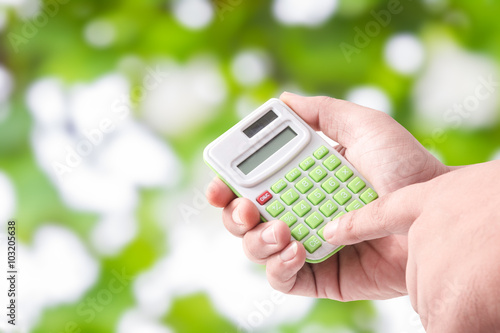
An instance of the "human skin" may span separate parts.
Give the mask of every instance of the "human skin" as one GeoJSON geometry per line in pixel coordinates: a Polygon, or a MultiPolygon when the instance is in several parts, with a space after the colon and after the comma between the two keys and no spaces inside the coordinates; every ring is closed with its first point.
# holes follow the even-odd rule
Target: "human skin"
{"type": "Polygon", "coordinates": [[[224,207],[223,221],[227,229],[236,236],[243,237],[243,248],[248,257],[255,262],[266,264],[268,279],[273,287],[285,293],[347,301],[361,299],[383,299],[408,294],[428,333],[500,332],[500,265],[497,260],[500,256],[500,214],[498,192],[500,185],[500,161],[464,167],[447,167],[431,156],[406,130],[385,114],[343,101],[322,97],[307,98],[284,93],[280,98],[316,130],[320,130],[342,145],[336,148],[374,185],[381,198],[366,206],[328,223],[323,235],[332,244],[351,245],[320,264],[305,264],[305,250],[299,242],[291,242],[289,227],[282,221],[260,222],[258,209],[249,199],[237,198],[221,180],[215,178],[207,192],[208,201],[214,206],[224,207]]]}
{"type": "Polygon", "coordinates": [[[440,332],[500,332],[500,243],[498,238],[500,234],[500,200],[499,196],[500,180],[500,161],[494,161],[457,170],[423,183],[412,185],[386,195],[361,209],[332,222],[325,228],[324,235],[328,241],[340,244],[356,244],[393,235],[408,235],[408,256],[406,283],[412,304],[421,317],[423,325],[429,333],[440,332]]]}
{"type": "MultiPolygon", "coordinates": [[[[207,191],[208,202],[217,207],[223,207],[223,224],[232,234],[243,238],[243,250],[252,261],[266,265],[268,281],[276,289],[285,293],[345,301],[365,299],[386,299],[407,294],[406,271],[408,256],[408,239],[406,235],[392,235],[346,247],[337,254],[318,264],[305,263],[305,249],[301,243],[292,240],[288,226],[280,220],[260,223],[260,215],[256,207],[250,200],[236,197],[233,192],[217,177],[210,185],[207,191]]],[[[436,159],[403,127],[389,116],[381,112],[340,100],[324,97],[303,97],[285,92],[280,98],[314,129],[321,131],[341,145],[337,148],[373,185],[381,197],[409,185],[428,181],[452,170],[436,159]]]]}

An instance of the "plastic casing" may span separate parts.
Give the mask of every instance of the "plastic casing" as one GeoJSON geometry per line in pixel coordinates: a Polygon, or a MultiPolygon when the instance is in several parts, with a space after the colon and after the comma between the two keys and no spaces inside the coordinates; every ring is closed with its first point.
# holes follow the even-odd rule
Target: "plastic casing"
{"type": "MultiPolygon", "coordinates": [[[[278,194],[271,192],[271,186],[281,179],[285,180],[285,174],[297,167],[303,173],[297,180],[308,174],[314,167],[305,172],[299,168],[299,164],[305,159],[312,156],[313,152],[323,145],[329,149],[328,157],[333,154],[341,160],[343,165],[347,165],[355,174],[349,179],[359,176],[367,186],[373,188],[365,178],[338,152],[334,149],[284,103],[278,99],[270,99],[207,146],[204,151],[204,160],[231,189],[237,196],[247,198],[256,204],[264,221],[275,219],[265,209],[266,205],[262,206],[255,199],[267,190],[274,196],[269,203],[277,199],[285,206],[285,210],[278,217],[292,210],[292,206],[288,206],[278,197],[292,185],[288,182],[288,187],[278,194]],[[294,138],[247,175],[238,169],[238,165],[289,126],[298,135],[294,138]],[[278,117],[250,139],[242,132],[269,111],[273,110],[278,117]]],[[[312,254],[307,252],[306,261],[312,263],[322,262],[342,248],[323,241],[323,245],[312,254]]],[[[345,211],[345,207],[357,198],[361,202],[359,195],[364,191],[360,191],[357,195],[352,193],[352,198],[335,212],[333,216],[345,211]]],[[[332,217],[326,218],[324,222],[303,239],[302,242],[306,241],[312,234],[321,239],[317,231],[330,221],[332,217]]],[[[314,188],[304,195],[297,191],[301,197],[296,201],[307,200],[306,196],[316,188],[321,188],[321,183],[314,182],[314,188]]],[[[315,211],[319,211],[319,207],[311,204],[312,210],[302,218],[298,218],[299,222],[315,211]]],[[[332,196],[343,188],[347,188],[347,183],[340,182],[340,187],[328,197],[332,196]]]]}

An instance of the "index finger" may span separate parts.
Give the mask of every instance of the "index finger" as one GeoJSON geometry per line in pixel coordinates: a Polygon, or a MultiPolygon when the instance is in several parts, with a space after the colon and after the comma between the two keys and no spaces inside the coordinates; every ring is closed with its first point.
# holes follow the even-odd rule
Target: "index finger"
{"type": "Polygon", "coordinates": [[[417,183],[387,194],[358,210],[354,210],[343,216],[328,223],[324,230],[324,236],[327,241],[332,244],[336,244],[349,245],[380,238],[388,236],[392,234],[406,234],[414,222],[421,213],[423,205],[425,201],[425,189],[426,183],[417,183]]]}
{"type": "Polygon", "coordinates": [[[209,203],[213,206],[222,208],[227,206],[232,200],[236,199],[237,196],[232,191],[219,177],[215,177],[209,185],[206,194],[207,199],[209,203]]]}

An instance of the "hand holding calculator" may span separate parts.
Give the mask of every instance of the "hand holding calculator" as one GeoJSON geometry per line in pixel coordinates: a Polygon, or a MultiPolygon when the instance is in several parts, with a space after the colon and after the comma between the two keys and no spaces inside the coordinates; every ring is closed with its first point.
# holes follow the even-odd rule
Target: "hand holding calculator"
{"type": "Polygon", "coordinates": [[[306,250],[306,261],[313,263],[322,262],[342,248],[328,243],[323,236],[324,227],[331,220],[371,202],[379,197],[371,184],[339,153],[334,149],[284,103],[277,99],[271,99],[214,141],[205,149],[204,156],[205,161],[238,196],[248,198],[256,204],[264,221],[278,219],[283,221],[290,227],[292,239],[302,242],[306,250]]]}
{"type": "MultiPolygon", "coordinates": [[[[339,187],[330,194],[325,191],[325,199],[316,206],[306,198],[314,189],[302,195],[295,186],[304,176],[310,178],[316,188],[320,188],[323,183],[343,167],[343,162],[331,172],[322,163],[336,153],[327,145],[320,143],[311,147],[303,159],[295,155],[293,165],[284,165],[276,174],[278,180],[283,179],[287,187],[277,194],[270,188],[277,182],[269,179],[264,189],[273,197],[263,206],[255,200],[264,190],[254,192],[255,196],[236,197],[237,191],[228,178],[225,185],[219,176],[214,179],[207,190],[207,199],[214,207],[223,207],[222,219],[227,231],[242,239],[243,250],[251,261],[266,265],[267,279],[273,288],[288,294],[348,301],[364,299],[386,299],[407,294],[406,279],[406,268],[408,261],[408,237],[404,235],[392,235],[351,245],[320,263],[305,263],[309,252],[291,235],[291,231],[302,222],[309,232],[302,240],[301,244],[313,235],[323,243],[316,253],[325,245],[318,233],[325,224],[348,206],[349,202],[342,206],[330,198],[343,188],[350,193],[349,184],[357,176],[353,170],[353,175],[345,182],[339,181],[339,187]],[[301,222],[324,204],[327,200],[332,200],[339,209],[316,228],[310,229],[305,221],[301,222]],[[312,209],[303,218],[297,217],[297,221],[291,228],[279,218],[289,212],[296,214],[293,209],[303,199],[312,209]],[[266,223],[260,223],[262,215],[269,214],[265,208],[277,199],[286,208],[278,217],[266,223]],[[317,184],[308,174],[319,165],[330,173],[317,184]],[[288,207],[280,197],[290,189],[294,189],[301,198],[288,207]],[[305,172],[299,166],[308,156],[314,160],[314,165],[305,172]],[[292,182],[287,180],[286,175],[296,167],[302,175],[292,182]],[[328,154],[317,160],[313,153],[323,145],[328,149],[328,154]]],[[[373,184],[380,196],[385,195],[412,184],[424,182],[446,173],[449,169],[428,152],[408,131],[391,117],[382,112],[341,100],[325,97],[304,97],[284,92],[280,98],[314,130],[320,130],[343,147],[341,151],[373,184]]],[[[252,153],[248,153],[239,160],[234,160],[234,167],[225,167],[231,172],[252,153]]],[[[359,197],[371,186],[367,181],[365,187],[353,196],[363,203],[359,197]]],[[[243,196],[243,187],[238,187],[240,196],[243,196]]],[[[239,151],[243,151],[249,145],[242,145],[239,151]]],[[[338,224],[336,220],[328,225],[332,227],[338,224]]],[[[329,233],[325,231],[324,236],[331,240],[329,233]]],[[[251,172],[243,177],[251,177],[251,172]]],[[[222,167],[213,167],[218,171],[222,167]]],[[[253,151],[259,150],[258,145],[253,151]]]]}

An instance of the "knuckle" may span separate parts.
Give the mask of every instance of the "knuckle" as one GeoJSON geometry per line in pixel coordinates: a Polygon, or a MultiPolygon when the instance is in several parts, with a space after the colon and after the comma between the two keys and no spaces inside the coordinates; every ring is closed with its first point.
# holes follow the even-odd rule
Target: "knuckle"
{"type": "Polygon", "coordinates": [[[266,271],[268,281],[272,288],[276,290],[285,294],[290,294],[291,290],[293,286],[292,279],[296,276],[285,277],[281,271],[278,268],[271,264],[268,264],[266,271]]]}
{"type": "Polygon", "coordinates": [[[371,217],[373,224],[375,228],[384,230],[388,232],[389,222],[387,218],[386,209],[387,203],[391,194],[388,194],[371,203],[372,207],[371,208],[371,217]]]}
{"type": "Polygon", "coordinates": [[[317,104],[318,110],[318,114],[324,117],[325,116],[331,112],[333,108],[335,108],[341,101],[331,97],[327,96],[320,96],[319,95],[317,104]]]}
{"type": "Polygon", "coordinates": [[[243,237],[243,246],[247,255],[250,259],[254,258],[255,259],[261,259],[258,255],[258,251],[259,247],[255,245],[255,241],[254,241],[251,233],[247,232],[243,237]]]}
{"type": "Polygon", "coordinates": [[[243,249],[245,254],[249,260],[258,264],[265,264],[265,259],[260,257],[256,251],[257,248],[251,245],[252,243],[248,241],[248,237],[246,234],[243,238],[243,249]]]}
{"type": "Polygon", "coordinates": [[[318,96],[318,104],[320,107],[327,108],[331,107],[331,105],[337,100],[333,98],[328,96],[318,96]]]}
{"type": "Polygon", "coordinates": [[[343,224],[344,225],[342,225],[345,231],[349,233],[354,229],[354,218],[358,217],[355,211],[354,211],[342,218],[343,224]]]}
{"type": "Polygon", "coordinates": [[[351,211],[343,220],[343,228],[348,236],[349,239],[353,241],[358,241],[361,239],[360,234],[360,230],[356,222],[359,218],[359,211],[351,211]]]}

